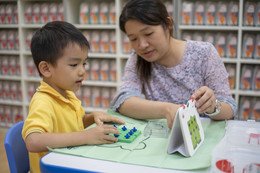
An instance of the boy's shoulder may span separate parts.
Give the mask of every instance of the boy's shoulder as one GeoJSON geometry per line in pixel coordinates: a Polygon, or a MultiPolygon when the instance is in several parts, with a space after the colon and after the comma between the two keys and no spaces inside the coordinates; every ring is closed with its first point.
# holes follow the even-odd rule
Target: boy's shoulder
{"type": "Polygon", "coordinates": [[[30,104],[34,103],[41,104],[45,104],[52,103],[54,99],[50,94],[44,92],[40,92],[36,91],[33,95],[31,99],[30,104]]]}

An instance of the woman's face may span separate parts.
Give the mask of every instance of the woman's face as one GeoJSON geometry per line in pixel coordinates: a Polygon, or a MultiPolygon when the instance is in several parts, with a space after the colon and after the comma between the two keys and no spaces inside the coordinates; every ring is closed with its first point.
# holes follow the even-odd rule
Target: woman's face
{"type": "Polygon", "coordinates": [[[147,25],[140,22],[136,20],[130,20],[126,22],[125,26],[125,30],[130,42],[132,47],[138,55],[139,55],[149,62],[158,62],[162,61],[169,50],[170,44],[169,45],[170,39],[170,34],[160,25],[147,25]]]}

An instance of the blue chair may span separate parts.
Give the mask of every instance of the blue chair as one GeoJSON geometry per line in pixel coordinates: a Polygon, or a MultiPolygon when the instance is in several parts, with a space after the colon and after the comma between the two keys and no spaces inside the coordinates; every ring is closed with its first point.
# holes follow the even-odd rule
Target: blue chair
{"type": "Polygon", "coordinates": [[[15,124],[7,131],[4,143],[5,148],[8,161],[10,170],[11,173],[27,173],[30,169],[29,162],[29,158],[27,149],[24,141],[21,134],[24,122],[22,121],[19,122],[15,124]]]}

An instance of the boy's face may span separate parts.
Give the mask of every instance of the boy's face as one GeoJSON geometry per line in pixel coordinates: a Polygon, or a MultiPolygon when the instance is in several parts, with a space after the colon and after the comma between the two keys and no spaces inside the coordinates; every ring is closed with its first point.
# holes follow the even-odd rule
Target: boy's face
{"type": "Polygon", "coordinates": [[[57,61],[56,66],[50,66],[51,76],[48,80],[48,84],[50,85],[60,93],[64,96],[66,96],[65,94],[65,90],[68,90],[76,92],[79,89],[86,74],[86,69],[85,67],[87,63],[87,56],[88,50],[87,48],[83,49],[78,45],[76,44],[69,44],[64,50],[62,57],[60,57],[57,61]]]}

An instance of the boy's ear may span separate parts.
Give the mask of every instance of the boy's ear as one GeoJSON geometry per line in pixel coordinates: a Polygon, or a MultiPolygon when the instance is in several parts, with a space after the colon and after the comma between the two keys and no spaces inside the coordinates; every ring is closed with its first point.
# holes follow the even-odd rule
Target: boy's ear
{"type": "Polygon", "coordinates": [[[38,66],[39,70],[43,77],[50,77],[51,75],[50,64],[45,61],[41,61],[38,66]]]}

